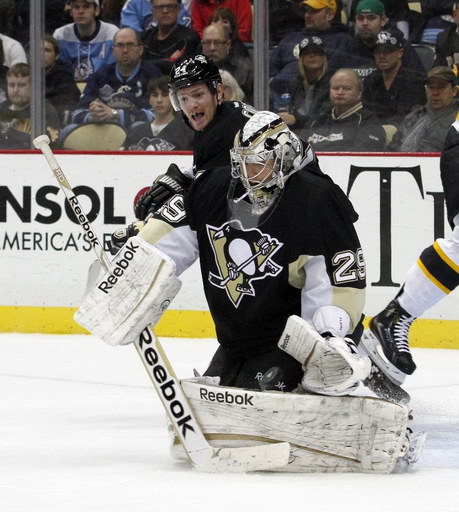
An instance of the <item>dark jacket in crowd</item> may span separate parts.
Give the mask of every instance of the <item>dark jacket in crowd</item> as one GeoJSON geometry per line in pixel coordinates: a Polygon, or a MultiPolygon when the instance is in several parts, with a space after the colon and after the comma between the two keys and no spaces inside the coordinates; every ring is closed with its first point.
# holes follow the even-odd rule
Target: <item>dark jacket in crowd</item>
{"type": "Polygon", "coordinates": [[[450,106],[439,111],[433,111],[426,106],[420,106],[416,108],[406,116],[387,149],[389,151],[416,152],[441,152],[443,148],[446,135],[451,125],[455,120],[458,109],[458,104],[455,100],[450,106]]]}
{"type": "Polygon", "coordinates": [[[45,96],[55,108],[60,118],[61,126],[68,124],[70,122],[72,114],[78,103],[81,93],[74,80],[72,69],[69,64],[58,60],[50,69],[46,70],[45,77],[45,96]]]}
{"type": "Polygon", "coordinates": [[[308,89],[305,89],[302,76],[298,75],[296,79],[289,85],[289,91],[291,98],[292,112],[297,122],[289,128],[295,131],[303,129],[305,125],[309,126],[312,121],[316,118],[319,113],[330,110],[329,95],[330,79],[334,72],[328,70],[320,77],[316,81],[309,83],[308,89]]]}
{"type": "Polygon", "coordinates": [[[459,37],[457,25],[455,24],[443,31],[438,35],[435,50],[435,59],[432,67],[437,66],[447,66],[452,68],[453,64],[459,64],[459,37]]]}
{"type": "Polygon", "coordinates": [[[335,117],[333,110],[320,114],[316,121],[313,122],[308,130],[303,135],[316,151],[338,151],[355,152],[362,151],[366,152],[377,151],[381,151],[384,149],[386,137],[385,132],[380,121],[376,115],[363,107],[361,103],[359,103],[340,116],[335,117]]]}
{"type": "MultiPolygon", "coordinates": [[[[30,107],[20,110],[10,110],[11,104],[10,100],[6,100],[0,104],[0,149],[31,149],[31,138],[32,132],[30,107]]],[[[46,133],[50,138],[52,146],[56,146],[58,140],[60,127],[59,118],[57,113],[53,106],[47,101],[45,101],[45,125],[46,133]]]]}
{"type": "Polygon", "coordinates": [[[161,72],[158,67],[149,62],[141,61],[135,71],[126,79],[120,76],[116,63],[104,67],[92,74],[80,99],[78,106],[73,115],[73,122],[80,124],[86,121],[89,114],[89,107],[92,101],[98,98],[113,109],[119,110],[120,116],[120,124],[125,128],[130,126],[133,122],[146,120],[145,111],[150,109],[147,94],[148,81],[155,76],[160,76],[161,72]]]}
{"type": "Polygon", "coordinates": [[[142,33],[142,42],[144,45],[144,53],[143,58],[152,62],[160,68],[163,74],[169,74],[170,71],[176,60],[182,57],[187,57],[195,54],[200,44],[200,40],[198,34],[193,30],[182,25],[178,24],[171,34],[165,39],[161,40],[155,39],[159,28],[153,27],[142,33]]]}
{"type": "Polygon", "coordinates": [[[124,148],[131,151],[181,151],[192,150],[192,143],[194,136],[194,131],[187,125],[179,114],[176,114],[173,120],[156,135],[153,134],[152,127],[150,122],[135,123],[128,132],[127,137],[124,144],[124,148]]]}
{"type": "Polygon", "coordinates": [[[415,105],[425,105],[426,99],[423,76],[419,73],[413,71],[402,66],[388,91],[385,87],[382,72],[378,69],[364,80],[364,88],[362,98],[363,105],[374,113],[379,117],[383,124],[392,124],[398,126],[415,105]]]}
{"type": "MultiPolygon", "coordinates": [[[[346,43],[341,56],[341,67],[354,69],[362,79],[368,76],[377,69],[374,59],[374,47],[367,46],[360,37],[355,36],[346,43]]],[[[425,71],[422,62],[413,47],[405,42],[402,60],[403,67],[417,72],[425,76],[425,71]]]]}

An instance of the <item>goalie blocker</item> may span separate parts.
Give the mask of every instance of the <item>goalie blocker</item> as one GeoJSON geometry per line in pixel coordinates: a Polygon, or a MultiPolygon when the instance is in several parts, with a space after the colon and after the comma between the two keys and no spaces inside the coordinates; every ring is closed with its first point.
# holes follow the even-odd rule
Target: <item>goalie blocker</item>
{"type": "Polygon", "coordinates": [[[74,317],[77,322],[109,345],[122,345],[133,343],[148,324],[154,327],[180,289],[181,282],[175,275],[175,265],[173,261],[139,236],[135,236],[129,239],[113,260],[110,268],[97,283],[95,287],[85,298],[74,317]]]}

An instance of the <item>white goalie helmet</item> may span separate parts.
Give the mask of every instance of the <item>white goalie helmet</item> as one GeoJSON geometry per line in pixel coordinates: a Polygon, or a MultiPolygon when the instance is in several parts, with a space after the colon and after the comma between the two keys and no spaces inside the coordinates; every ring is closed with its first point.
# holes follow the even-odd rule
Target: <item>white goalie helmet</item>
{"type": "Polygon", "coordinates": [[[299,138],[290,130],[282,119],[277,114],[267,111],[259,111],[253,115],[240,131],[236,134],[233,148],[230,152],[232,172],[233,177],[239,178],[246,190],[244,196],[248,195],[252,204],[267,207],[272,196],[277,191],[284,188],[285,182],[289,176],[297,170],[303,157],[303,146],[299,138]],[[255,164],[248,168],[248,164],[255,164]]]}

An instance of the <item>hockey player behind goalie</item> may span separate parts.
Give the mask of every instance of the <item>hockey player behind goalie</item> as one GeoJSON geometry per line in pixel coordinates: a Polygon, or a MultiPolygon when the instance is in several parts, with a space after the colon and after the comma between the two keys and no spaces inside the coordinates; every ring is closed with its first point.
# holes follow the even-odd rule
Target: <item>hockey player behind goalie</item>
{"type": "MultiPolygon", "coordinates": [[[[184,204],[173,199],[173,208],[162,207],[136,237],[131,238],[114,260],[114,265],[123,256],[129,243],[142,248],[132,256],[129,267],[109,289],[101,290],[100,283],[80,307],[78,321],[101,338],[114,345],[133,342],[148,322],[155,323],[161,315],[163,304],[171,300],[171,294],[163,295],[168,280],[161,280],[160,300],[155,294],[151,275],[143,271],[150,246],[151,259],[158,259],[158,250],[175,263],[178,276],[199,257],[204,288],[220,345],[204,375],[213,378],[212,382],[228,389],[299,391],[325,395],[344,395],[354,390],[370,373],[370,359],[357,353],[351,335],[360,328],[365,290],[365,265],[359,241],[353,225],[358,216],[340,188],[321,172],[312,149],[297,137],[276,114],[264,111],[256,113],[236,136],[231,156],[231,168],[213,168],[198,174],[185,198],[182,224],[174,222],[173,229],[163,229],[171,213],[184,204]],[[116,299],[121,293],[120,304],[131,279],[134,289],[148,289],[144,300],[130,305],[136,316],[123,321],[122,333],[118,335],[113,326],[118,325],[116,299]]],[[[403,436],[408,412],[404,406],[391,404],[402,409],[394,431],[403,436]]],[[[403,452],[396,451],[392,463],[403,452]]]]}

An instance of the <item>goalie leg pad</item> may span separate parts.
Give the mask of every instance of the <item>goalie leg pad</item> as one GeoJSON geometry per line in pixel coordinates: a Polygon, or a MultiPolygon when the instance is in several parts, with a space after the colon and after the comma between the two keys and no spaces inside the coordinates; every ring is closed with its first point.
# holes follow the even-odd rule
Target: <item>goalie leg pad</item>
{"type": "Polygon", "coordinates": [[[360,381],[368,377],[371,369],[371,363],[368,357],[357,353],[351,340],[339,338],[323,338],[316,330],[300,317],[293,315],[289,318],[279,341],[278,346],[300,362],[305,372],[302,382],[303,387],[308,391],[321,394],[334,395],[346,394],[356,387],[360,381]]]}
{"type": "MultiPolygon", "coordinates": [[[[332,397],[293,393],[263,392],[213,385],[209,379],[195,378],[180,381],[184,390],[209,442],[216,447],[236,447],[273,442],[289,442],[291,446],[290,460],[287,465],[271,470],[291,472],[344,472],[391,473],[399,460],[409,454],[409,441],[406,435],[409,410],[406,406],[368,397],[356,397],[352,396],[332,397]]],[[[184,458],[185,454],[178,440],[172,439],[172,453],[177,458],[184,458]]]]}
{"type": "Polygon", "coordinates": [[[148,324],[155,325],[180,289],[181,282],[175,275],[175,265],[173,261],[139,236],[130,238],[113,260],[110,269],[98,282],[93,290],[87,295],[74,317],[77,322],[109,345],[122,345],[134,342],[148,324]]]}

